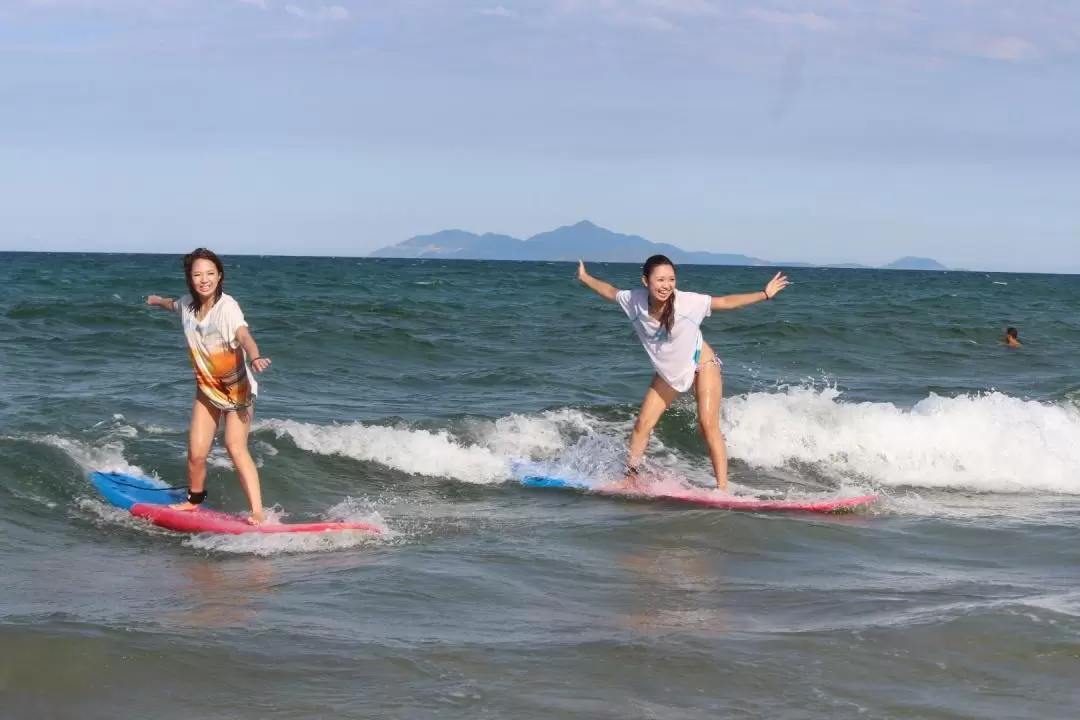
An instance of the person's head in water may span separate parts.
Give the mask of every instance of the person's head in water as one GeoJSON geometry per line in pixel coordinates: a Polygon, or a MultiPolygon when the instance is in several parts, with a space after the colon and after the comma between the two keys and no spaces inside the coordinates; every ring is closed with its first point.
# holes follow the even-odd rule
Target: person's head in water
{"type": "Polygon", "coordinates": [[[1004,344],[1008,346],[1020,346],[1021,344],[1018,337],[1018,330],[1014,327],[1007,327],[1004,344]]]}
{"type": "Polygon", "coordinates": [[[661,326],[670,334],[674,323],[674,297],[676,289],[676,275],[674,265],[670,259],[660,254],[649,257],[643,265],[642,274],[642,282],[648,290],[650,298],[650,306],[662,305],[662,309],[659,320],[661,326]]]}
{"type": "Polygon", "coordinates": [[[196,312],[207,302],[216,302],[222,296],[225,273],[223,264],[218,256],[213,252],[204,248],[198,248],[184,257],[183,262],[186,283],[192,300],[192,307],[196,312]]]}

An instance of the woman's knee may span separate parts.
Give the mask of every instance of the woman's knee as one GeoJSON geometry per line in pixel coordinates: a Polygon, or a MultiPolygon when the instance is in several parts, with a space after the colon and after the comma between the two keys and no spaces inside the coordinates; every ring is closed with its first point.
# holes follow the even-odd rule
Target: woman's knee
{"type": "Polygon", "coordinates": [[[706,438],[715,437],[722,438],[723,437],[718,418],[701,418],[699,421],[699,427],[700,431],[706,438]]]}
{"type": "Polygon", "coordinates": [[[189,449],[188,454],[187,461],[189,468],[195,468],[193,469],[204,468],[206,465],[207,459],[207,455],[205,454],[196,453],[189,449]]]}
{"type": "Polygon", "coordinates": [[[647,435],[651,433],[657,423],[657,419],[648,419],[639,417],[636,421],[633,429],[634,435],[647,435]]]}
{"type": "Polygon", "coordinates": [[[235,460],[239,457],[245,457],[248,453],[247,438],[237,439],[227,438],[225,442],[225,448],[230,457],[235,460]]]}

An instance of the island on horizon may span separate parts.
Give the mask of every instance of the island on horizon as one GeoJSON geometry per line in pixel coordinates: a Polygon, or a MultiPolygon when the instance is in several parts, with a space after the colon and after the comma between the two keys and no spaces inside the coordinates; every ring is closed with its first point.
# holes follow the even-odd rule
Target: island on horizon
{"type": "Polygon", "coordinates": [[[454,229],[413,237],[394,245],[378,249],[368,256],[376,258],[540,261],[575,261],[580,258],[593,262],[621,262],[638,263],[652,254],[664,254],[677,264],[834,268],[944,271],[949,269],[934,259],[908,256],[878,268],[854,263],[815,264],[804,262],[777,262],[737,253],[716,253],[704,251],[689,251],[670,244],[653,242],[639,236],[622,234],[598,226],[586,220],[535,235],[524,240],[507,235],[490,233],[480,234],[454,229]]]}

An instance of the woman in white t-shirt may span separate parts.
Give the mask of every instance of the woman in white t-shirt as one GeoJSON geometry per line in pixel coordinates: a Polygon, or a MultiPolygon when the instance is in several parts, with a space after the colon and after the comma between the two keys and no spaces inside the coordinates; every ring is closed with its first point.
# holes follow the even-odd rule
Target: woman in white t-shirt
{"type": "Polygon", "coordinates": [[[699,324],[714,311],[730,310],[771,299],[788,285],[788,279],[778,272],[761,292],[716,297],[677,290],[674,264],[664,255],[653,255],[643,266],[642,287],[635,290],[621,290],[588,274],[583,262],[579,262],[578,279],[604,298],[618,303],[630,319],[635,330],[654,367],[655,374],[643,402],[631,436],[627,469],[628,482],[632,484],[652,431],[659,419],[679,394],[693,388],[697,400],[700,429],[708,446],[719,490],[727,490],[727,457],[724,439],[719,427],[720,406],[722,394],[721,360],[702,338],[699,324]]]}
{"type": "Polygon", "coordinates": [[[183,262],[189,294],[178,300],[149,295],[146,304],[179,313],[187,343],[196,381],[196,395],[193,407],[189,434],[188,465],[189,488],[186,502],[172,507],[182,510],[196,510],[205,498],[206,461],[220,421],[224,417],[226,449],[236,469],[251,506],[251,523],[260,525],[264,520],[259,474],[248,450],[247,443],[258,386],[248,367],[260,373],[272,364],[269,359],[261,356],[239,305],[231,296],[223,293],[224,267],[217,255],[209,250],[200,248],[185,256],[183,262]]]}

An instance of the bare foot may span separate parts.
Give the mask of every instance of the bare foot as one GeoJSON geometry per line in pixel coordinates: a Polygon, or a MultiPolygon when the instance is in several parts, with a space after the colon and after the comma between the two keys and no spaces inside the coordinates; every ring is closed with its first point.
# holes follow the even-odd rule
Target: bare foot
{"type": "Polygon", "coordinates": [[[615,485],[616,488],[624,491],[635,492],[639,492],[643,490],[639,484],[640,478],[638,472],[633,472],[627,474],[622,481],[615,485]]]}
{"type": "Polygon", "coordinates": [[[181,511],[189,512],[196,511],[199,507],[196,505],[188,502],[179,503],[170,505],[170,509],[181,511]]]}
{"type": "Polygon", "coordinates": [[[247,522],[252,525],[256,526],[261,525],[265,523],[265,517],[262,511],[257,512],[259,513],[253,513],[247,518],[247,522]]]}

